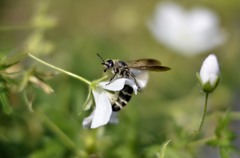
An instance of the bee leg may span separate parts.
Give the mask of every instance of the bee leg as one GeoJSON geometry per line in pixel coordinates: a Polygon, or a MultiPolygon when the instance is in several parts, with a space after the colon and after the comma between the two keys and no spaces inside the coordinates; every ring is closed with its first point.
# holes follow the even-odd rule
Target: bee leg
{"type": "Polygon", "coordinates": [[[142,90],[138,83],[137,82],[137,81],[134,74],[132,73],[131,72],[131,76],[134,80],[134,81],[138,88],[138,92],[140,92],[141,94],[142,90]]]}
{"type": "Polygon", "coordinates": [[[138,86],[138,92],[142,93],[142,89],[138,86]]]}
{"type": "Polygon", "coordinates": [[[140,86],[139,86],[134,76],[134,81],[138,88],[138,92],[140,92],[141,94],[142,90],[140,86]]]}
{"type": "Polygon", "coordinates": [[[116,72],[113,76],[114,77],[111,77],[109,81],[106,85],[109,85],[115,77],[117,74],[116,72]]]}

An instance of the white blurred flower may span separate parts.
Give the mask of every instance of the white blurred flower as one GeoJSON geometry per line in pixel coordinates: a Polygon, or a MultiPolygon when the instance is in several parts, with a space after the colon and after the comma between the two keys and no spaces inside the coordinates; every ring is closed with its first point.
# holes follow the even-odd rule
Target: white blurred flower
{"type": "Polygon", "coordinates": [[[204,8],[200,8],[200,7],[192,9],[188,11],[185,10],[180,6],[174,3],[168,2],[158,4],[155,14],[153,18],[148,25],[151,31],[158,41],[175,50],[175,51],[184,55],[193,55],[207,51],[211,49],[224,43],[226,38],[226,34],[219,28],[219,19],[217,15],[213,12],[204,8]]]}
{"type": "Polygon", "coordinates": [[[204,61],[200,70],[199,77],[198,77],[202,87],[205,92],[212,92],[216,87],[219,81],[220,77],[220,70],[217,58],[214,54],[210,54],[204,61]]]}
{"type": "MultiPolygon", "coordinates": [[[[119,91],[123,89],[124,85],[128,85],[132,87],[135,94],[137,94],[138,90],[138,86],[135,83],[133,79],[124,78],[120,78],[113,81],[109,84],[108,85],[108,81],[106,82],[98,82],[94,89],[93,87],[92,90],[93,98],[91,97],[90,96],[87,100],[87,109],[89,109],[94,99],[95,103],[95,107],[92,113],[87,117],[83,120],[83,127],[88,128],[96,128],[104,125],[108,123],[108,122],[113,123],[118,123],[117,112],[113,112],[112,109],[112,104],[115,99],[116,99],[113,93],[110,92],[115,92],[119,91]]],[[[142,73],[140,74],[145,74],[143,78],[137,78],[138,85],[143,89],[146,85],[148,77],[145,77],[148,75],[145,75],[148,73],[142,73]]]]}

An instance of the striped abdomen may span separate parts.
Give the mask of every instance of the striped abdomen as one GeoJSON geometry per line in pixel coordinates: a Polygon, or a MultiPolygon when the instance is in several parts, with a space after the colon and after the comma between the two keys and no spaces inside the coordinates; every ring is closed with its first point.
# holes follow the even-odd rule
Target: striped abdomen
{"type": "Polygon", "coordinates": [[[120,111],[130,100],[133,93],[133,88],[131,86],[127,85],[125,85],[121,91],[119,91],[118,97],[116,101],[112,104],[112,111],[120,111]]]}

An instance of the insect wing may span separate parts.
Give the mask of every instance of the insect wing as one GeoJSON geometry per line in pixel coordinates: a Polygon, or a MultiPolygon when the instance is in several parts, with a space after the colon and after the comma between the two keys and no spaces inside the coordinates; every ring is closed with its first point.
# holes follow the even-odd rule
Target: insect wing
{"type": "Polygon", "coordinates": [[[134,67],[141,66],[149,65],[150,66],[154,66],[161,65],[161,62],[157,60],[153,59],[139,59],[137,60],[127,61],[128,64],[134,67]]]}
{"type": "Polygon", "coordinates": [[[127,62],[129,67],[130,68],[142,70],[157,71],[165,71],[170,70],[170,68],[165,66],[161,66],[161,62],[157,60],[153,59],[138,59],[140,60],[136,60],[127,62]]]}
{"type": "Polygon", "coordinates": [[[134,69],[130,69],[130,70],[135,76],[135,78],[140,88],[144,88],[146,85],[148,81],[149,77],[149,73],[148,72],[144,70],[134,69]]]}

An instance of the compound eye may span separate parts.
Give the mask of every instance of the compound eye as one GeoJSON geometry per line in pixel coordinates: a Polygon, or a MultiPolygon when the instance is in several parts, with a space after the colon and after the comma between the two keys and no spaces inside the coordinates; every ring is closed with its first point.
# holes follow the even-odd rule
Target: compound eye
{"type": "Polygon", "coordinates": [[[109,68],[113,67],[113,61],[111,60],[107,60],[106,62],[107,64],[108,69],[109,68]]]}

